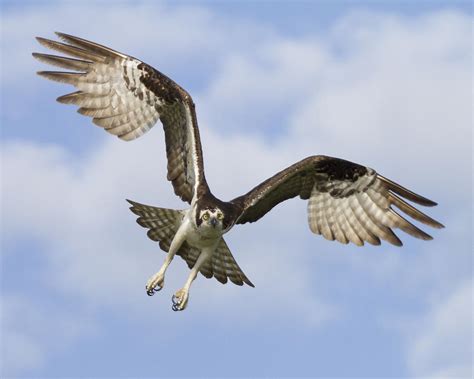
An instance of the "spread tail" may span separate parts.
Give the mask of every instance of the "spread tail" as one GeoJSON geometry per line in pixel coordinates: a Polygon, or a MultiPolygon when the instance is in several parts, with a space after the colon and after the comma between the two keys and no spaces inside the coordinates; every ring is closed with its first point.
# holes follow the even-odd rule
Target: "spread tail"
{"type": "MultiPolygon", "coordinates": [[[[137,223],[141,226],[149,229],[147,233],[148,237],[153,240],[158,242],[161,249],[167,252],[184,216],[185,212],[181,210],[175,210],[150,206],[127,200],[131,205],[130,210],[138,216],[137,223]]],[[[215,277],[220,283],[225,283],[229,280],[235,284],[240,285],[246,284],[250,286],[255,287],[243,272],[236,262],[223,238],[222,238],[213,255],[200,269],[201,274],[207,278],[215,277]]],[[[192,268],[196,262],[201,252],[200,250],[191,246],[185,241],[176,254],[182,257],[186,262],[189,268],[192,268]]]]}
{"type": "Polygon", "coordinates": [[[147,233],[148,237],[153,240],[159,242],[160,248],[166,252],[168,251],[172,241],[181,223],[184,213],[183,211],[150,206],[138,203],[127,199],[127,200],[131,205],[130,210],[138,216],[137,223],[141,226],[149,229],[147,233]]]}

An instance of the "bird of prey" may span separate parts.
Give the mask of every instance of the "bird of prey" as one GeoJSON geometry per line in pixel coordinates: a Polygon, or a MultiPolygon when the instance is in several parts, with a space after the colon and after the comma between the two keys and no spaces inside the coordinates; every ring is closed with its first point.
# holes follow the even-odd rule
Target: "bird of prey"
{"type": "Polygon", "coordinates": [[[175,82],[151,66],[135,58],[90,41],[62,33],[56,33],[63,42],[37,37],[39,44],[66,56],[32,53],[38,60],[70,71],[39,71],[39,75],[48,79],[74,85],[78,91],[57,98],[60,103],[78,105],[80,114],[92,117],[92,122],[126,142],[144,135],[159,119],[164,127],[167,161],[167,178],[172,184],[175,194],[190,206],[184,210],[166,209],[142,204],[129,200],[131,211],[138,216],[137,223],[148,230],[147,236],[156,242],[168,254],[159,271],[150,278],[146,285],[148,296],[163,288],[165,273],[174,256],[179,255],[184,259],[191,270],[183,288],[172,296],[172,310],[184,310],[188,303],[190,286],[199,272],[207,278],[214,277],[223,284],[229,280],[238,285],[253,285],[236,262],[223,237],[234,225],[254,222],[260,219],[279,203],[297,196],[308,201],[307,213],[310,230],[328,239],[362,246],[366,242],[377,246],[384,240],[399,247],[403,244],[391,229],[399,229],[417,238],[428,240],[433,238],[405,219],[394,207],[417,221],[435,228],[443,228],[441,224],[409,204],[407,200],[423,206],[434,206],[436,203],[407,189],[367,167],[341,159],[321,155],[308,157],[284,169],[241,196],[229,201],[222,201],[213,195],[206,181],[203,160],[203,156],[194,102],[190,95],[175,82]]]}

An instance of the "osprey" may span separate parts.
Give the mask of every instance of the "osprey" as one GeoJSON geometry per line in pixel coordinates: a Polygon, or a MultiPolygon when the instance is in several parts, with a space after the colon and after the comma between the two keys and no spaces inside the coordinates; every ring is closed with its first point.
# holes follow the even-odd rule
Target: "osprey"
{"type": "Polygon", "coordinates": [[[207,278],[214,277],[223,284],[229,280],[238,285],[253,285],[236,262],[222,236],[235,225],[257,221],[279,203],[297,196],[308,201],[308,223],[312,232],[345,244],[351,242],[362,247],[365,242],[380,246],[381,239],[400,247],[402,243],[392,230],[397,228],[417,238],[428,240],[433,238],[398,214],[394,206],[414,219],[435,228],[443,228],[441,224],[407,203],[405,199],[424,206],[434,206],[436,203],[405,188],[386,178],[370,168],[341,159],[325,156],[311,156],[292,165],[258,185],[247,193],[230,201],[222,201],[213,195],[206,181],[203,162],[203,156],[194,102],[190,95],[171,79],[142,61],[104,46],[63,33],[56,33],[64,43],[37,37],[41,45],[70,57],[36,53],[32,55],[40,61],[72,71],[39,71],[39,75],[45,78],[74,85],[78,91],[59,97],[57,102],[79,106],[78,113],[92,117],[93,123],[126,141],[141,137],[160,119],[164,129],[167,159],[167,178],[172,184],[175,194],[191,205],[185,210],[166,209],[142,204],[128,200],[132,212],[138,215],[137,223],[148,230],[147,236],[158,243],[167,254],[163,266],[147,281],[146,290],[150,296],[163,288],[165,273],[174,256],[179,255],[185,260],[191,271],[183,287],[172,296],[172,310],[184,310],[188,302],[190,286],[199,272],[207,278]]]}

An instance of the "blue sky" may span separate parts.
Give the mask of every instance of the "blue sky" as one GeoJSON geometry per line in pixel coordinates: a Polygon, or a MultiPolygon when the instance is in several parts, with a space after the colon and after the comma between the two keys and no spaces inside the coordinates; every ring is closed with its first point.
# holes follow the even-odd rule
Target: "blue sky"
{"type": "Polygon", "coordinates": [[[324,377],[472,377],[472,15],[469,2],[418,1],[414,2],[309,2],[102,2],[2,2],[1,140],[2,170],[2,270],[1,367],[2,377],[105,377],[128,376],[167,377],[293,376],[324,377]],[[188,310],[177,314],[171,311],[171,295],[182,286],[188,270],[178,257],[171,265],[164,290],[150,299],[143,290],[147,278],[160,267],[165,254],[145,234],[126,207],[125,198],[166,207],[182,208],[166,179],[163,134],[159,126],[137,141],[125,143],[104,133],[71,107],[58,104],[53,99],[74,89],[38,78],[34,73],[46,67],[31,58],[32,51],[43,51],[33,36],[53,37],[56,30],[85,37],[142,59],[173,78],[191,93],[197,105],[208,180],[215,194],[225,200],[240,195],[275,172],[310,154],[326,154],[356,161],[438,202],[439,206],[425,211],[446,225],[446,229],[429,231],[435,240],[424,243],[398,232],[405,246],[346,247],[311,234],[306,223],[305,202],[294,200],[283,204],[258,223],[234,228],[226,237],[232,252],[256,288],[242,288],[199,277],[193,285],[188,310]]]}

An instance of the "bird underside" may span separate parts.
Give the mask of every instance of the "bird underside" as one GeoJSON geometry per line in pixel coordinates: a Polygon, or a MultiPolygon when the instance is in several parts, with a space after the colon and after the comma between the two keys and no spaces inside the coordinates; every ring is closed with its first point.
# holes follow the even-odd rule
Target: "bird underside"
{"type": "Polygon", "coordinates": [[[165,275],[167,269],[172,260],[174,255],[180,256],[186,263],[191,270],[190,274],[183,288],[176,292],[173,296],[173,304],[172,309],[176,311],[182,310],[186,307],[189,295],[189,288],[199,272],[208,279],[214,277],[220,282],[224,284],[229,280],[233,283],[240,286],[244,284],[255,287],[243,272],[236,262],[226,243],[221,236],[215,245],[208,248],[200,248],[192,246],[186,239],[184,222],[186,211],[169,209],[150,206],[127,200],[131,205],[130,210],[138,216],[137,223],[141,226],[148,229],[147,235],[151,239],[158,242],[161,249],[168,253],[165,261],[159,271],[150,278],[146,286],[147,293],[150,297],[163,288],[165,275]]]}

